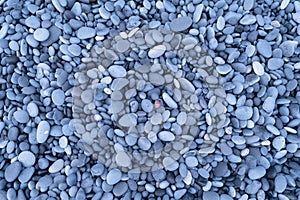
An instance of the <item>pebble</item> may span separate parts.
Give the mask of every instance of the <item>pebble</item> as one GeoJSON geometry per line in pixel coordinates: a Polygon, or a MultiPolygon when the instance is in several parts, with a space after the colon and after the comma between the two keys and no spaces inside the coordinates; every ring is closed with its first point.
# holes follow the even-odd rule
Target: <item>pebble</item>
{"type": "Polygon", "coordinates": [[[280,5],[280,9],[283,10],[287,7],[290,2],[290,0],[283,0],[280,5]]]}
{"type": "Polygon", "coordinates": [[[195,9],[194,13],[193,14],[193,22],[196,23],[200,20],[204,6],[203,4],[200,4],[196,6],[195,9]]]}
{"type": "MultiPolygon", "coordinates": [[[[122,152],[117,152],[116,159],[116,163],[120,166],[125,167],[129,167],[131,163],[131,160],[129,156],[125,152],[121,151],[122,152]]],[[[145,148],[149,146],[145,146],[149,144],[146,144],[146,145],[145,144],[144,149],[149,150],[147,149],[145,148]]],[[[151,144],[150,145],[151,147],[151,144]]]]}
{"type": "Polygon", "coordinates": [[[278,150],[280,150],[285,147],[285,138],[282,136],[278,136],[274,138],[272,142],[273,147],[278,150]]]}
{"type": "Polygon", "coordinates": [[[147,99],[143,99],[141,103],[141,107],[146,113],[150,113],[153,109],[153,107],[154,107],[152,102],[151,101],[147,99]]]}
{"type": "Polygon", "coordinates": [[[281,44],[279,45],[281,46],[279,46],[282,51],[283,55],[283,56],[288,57],[289,57],[293,56],[296,48],[298,44],[298,42],[296,41],[285,41],[281,44]]]}
{"type": "Polygon", "coordinates": [[[196,157],[190,156],[188,156],[185,160],[185,162],[187,166],[188,167],[193,168],[197,166],[198,165],[198,161],[196,157]]]}
{"type": "Polygon", "coordinates": [[[60,106],[64,104],[65,100],[65,95],[64,91],[61,90],[61,89],[57,89],[53,91],[51,95],[51,98],[53,102],[56,106],[60,106]]]}
{"type": "Polygon", "coordinates": [[[118,122],[119,122],[120,125],[124,127],[129,127],[136,126],[137,124],[137,119],[136,115],[135,115],[131,113],[130,114],[126,114],[121,117],[118,122]]]}
{"type": "Polygon", "coordinates": [[[179,189],[180,190],[176,190],[174,193],[174,198],[177,200],[183,199],[182,198],[185,194],[187,191],[187,189],[179,189]]]}
{"type": "Polygon", "coordinates": [[[239,107],[235,110],[235,114],[238,119],[243,120],[247,120],[251,118],[253,114],[253,109],[251,107],[245,106],[241,106],[239,107]]]}
{"type": "Polygon", "coordinates": [[[22,183],[27,183],[33,175],[35,171],[35,168],[33,167],[27,167],[29,168],[25,168],[24,171],[23,169],[18,178],[18,180],[22,183]]]}
{"type": "Polygon", "coordinates": [[[145,137],[140,137],[138,140],[138,145],[142,150],[146,151],[150,149],[151,147],[151,142],[145,137]]]}
{"type": "Polygon", "coordinates": [[[27,107],[27,111],[30,117],[34,117],[38,116],[39,112],[38,106],[35,104],[37,103],[31,102],[29,103],[28,103],[27,107]]]}
{"type": "Polygon", "coordinates": [[[37,183],[37,187],[39,188],[43,188],[44,189],[49,187],[53,182],[53,178],[49,175],[46,175],[38,179],[37,183]]]}
{"type": "Polygon", "coordinates": [[[29,120],[29,116],[27,112],[27,111],[22,110],[18,110],[14,112],[13,116],[17,122],[22,123],[27,123],[29,120]]]}
{"type": "Polygon", "coordinates": [[[62,168],[63,170],[64,165],[64,161],[63,159],[59,159],[57,160],[50,166],[48,171],[50,172],[48,173],[56,173],[60,171],[62,168]]]}
{"type": "Polygon", "coordinates": [[[35,30],[33,35],[34,39],[40,42],[46,41],[49,37],[50,35],[50,33],[47,29],[43,28],[39,28],[35,30]]]}
{"type": "Polygon", "coordinates": [[[173,19],[170,23],[170,27],[172,31],[177,32],[185,31],[187,29],[192,25],[192,19],[190,17],[186,16],[182,17],[181,17],[173,19]]]}
{"type": "Polygon", "coordinates": [[[72,45],[68,46],[68,51],[74,56],[79,56],[81,53],[81,47],[79,45],[75,44],[70,44],[72,45]]]}
{"type": "Polygon", "coordinates": [[[37,132],[37,136],[36,136],[38,144],[39,143],[44,143],[47,139],[49,135],[50,131],[50,124],[46,121],[42,121],[38,124],[36,134],[37,132]]]}
{"type": "Polygon", "coordinates": [[[275,70],[279,69],[283,66],[284,62],[282,59],[278,58],[272,58],[268,60],[268,64],[267,65],[270,70],[275,70]]]}
{"type": "Polygon", "coordinates": [[[205,191],[204,190],[202,199],[205,200],[219,200],[220,198],[218,193],[210,191],[205,191]]]}
{"type": "Polygon", "coordinates": [[[120,53],[124,53],[125,52],[130,48],[130,44],[129,41],[125,40],[119,40],[118,42],[117,40],[116,46],[116,50],[120,52],[120,53]]]}
{"type": "Polygon", "coordinates": [[[4,172],[4,177],[7,182],[12,182],[17,179],[22,169],[22,166],[20,162],[16,161],[12,163],[7,166],[4,172]]]}
{"type": "Polygon", "coordinates": [[[109,185],[113,185],[119,182],[120,181],[122,176],[122,172],[118,169],[113,169],[109,171],[106,177],[106,180],[109,185]]]}
{"type": "Polygon", "coordinates": [[[36,29],[40,27],[40,21],[38,17],[34,16],[31,16],[25,19],[25,25],[31,28],[36,29]]]}
{"type": "Polygon", "coordinates": [[[215,176],[220,177],[226,176],[224,175],[227,173],[228,169],[228,165],[226,163],[222,162],[218,163],[218,164],[214,170],[214,172],[215,176]]]}
{"type": "Polygon", "coordinates": [[[156,125],[158,125],[162,123],[163,119],[162,115],[160,113],[157,113],[153,114],[153,115],[150,120],[151,122],[151,124],[156,125]]]}
{"type": "Polygon", "coordinates": [[[180,125],[184,125],[185,124],[187,120],[187,116],[186,112],[180,112],[177,117],[176,120],[177,118],[177,123],[180,125]]]}
{"type": "Polygon", "coordinates": [[[276,99],[273,97],[267,97],[264,102],[263,101],[262,107],[267,113],[271,113],[273,111],[275,107],[275,103],[276,99]]]}
{"type": "Polygon", "coordinates": [[[255,23],[256,21],[256,17],[252,15],[248,14],[243,17],[242,18],[240,21],[240,24],[245,25],[250,25],[255,23]]]}
{"type": "Polygon", "coordinates": [[[112,77],[113,76],[115,78],[120,78],[125,77],[127,73],[124,67],[123,67],[119,65],[113,65],[109,67],[108,70],[108,71],[112,77]]]}
{"type": "Polygon", "coordinates": [[[244,10],[247,11],[251,10],[254,6],[255,1],[253,0],[245,0],[243,4],[244,10]]]}
{"type": "Polygon", "coordinates": [[[120,182],[116,184],[113,189],[113,194],[117,197],[119,197],[125,194],[128,189],[128,185],[124,182],[120,182]]]}
{"type": "Polygon", "coordinates": [[[265,73],[263,65],[259,62],[258,61],[254,61],[252,64],[253,69],[254,73],[258,75],[259,76],[261,76],[265,73]]]}
{"type": "Polygon", "coordinates": [[[34,165],[35,164],[35,160],[36,160],[35,156],[32,152],[28,151],[25,151],[21,152],[18,156],[18,160],[22,163],[24,167],[30,167],[34,165]]]}
{"type": "Polygon", "coordinates": [[[174,109],[178,108],[178,106],[176,102],[166,93],[164,93],[163,92],[162,97],[164,101],[169,107],[174,109]]]}
{"type": "Polygon", "coordinates": [[[216,26],[219,31],[220,29],[220,31],[224,29],[226,21],[225,23],[225,20],[223,16],[219,16],[217,20],[217,25],[216,26]]]}
{"type": "Polygon", "coordinates": [[[165,53],[166,49],[167,48],[163,45],[158,45],[156,46],[155,46],[149,50],[148,55],[150,58],[157,58],[161,56],[165,53]]]}
{"type": "Polygon", "coordinates": [[[252,180],[256,180],[261,178],[265,176],[266,172],[266,169],[265,168],[261,166],[256,166],[258,167],[252,168],[248,171],[248,177],[252,180]]]}
{"type": "Polygon", "coordinates": [[[68,144],[68,140],[67,137],[63,136],[59,139],[59,146],[62,148],[66,148],[68,144]]]}
{"type": "Polygon", "coordinates": [[[165,142],[169,142],[174,140],[175,138],[174,134],[172,132],[166,131],[162,131],[158,133],[158,135],[159,139],[165,142]]]}
{"type": "Polygon", "coordinates": [[[258,52],[263,56],[267,58],[270,58],[272,55],[272,49],[270,44],[265,40],[259,40],[256,46],[258,52]]]}
{"type": "Polygon", "coordinates": [[[82,39],[87,39],[95,37],[96,33],[95,29],[94,28],[86,27],[81,27],[76,33],[76,35],[78,38],[84,40],[82,39]]]}
{"type": "Polygon", "coordinates": [[[275,191],[279,193],[283,193],[286,189],[287,185],[287,180],[285,176],[281,174],[277,175],[274,182],[275,184],[275,191]]]}

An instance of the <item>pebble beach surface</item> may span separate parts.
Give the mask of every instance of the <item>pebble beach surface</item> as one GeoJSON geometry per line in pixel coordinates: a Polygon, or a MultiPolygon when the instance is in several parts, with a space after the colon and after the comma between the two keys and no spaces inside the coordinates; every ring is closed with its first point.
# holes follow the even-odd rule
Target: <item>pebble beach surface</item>
{"type": "Polygon", "coordinates": [[[272,199],[289,200],[300,199],[300,89],[300,2],[296,0],[273,1],[235,0],[202,1],[198,0],[161,0],[157,1],[143,0],[133,1],[115,0],[111,1],[67,0],[0,0],[0,200],[86,199],[99,200],[128,199],[140,200],[144,199],[223,200],[272,199]]]}

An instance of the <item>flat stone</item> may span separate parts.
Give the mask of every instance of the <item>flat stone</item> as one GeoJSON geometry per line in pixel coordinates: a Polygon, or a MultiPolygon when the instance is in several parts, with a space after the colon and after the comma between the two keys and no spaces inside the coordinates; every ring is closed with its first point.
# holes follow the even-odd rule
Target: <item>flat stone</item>
{"type": "Polygon", "coordinates": [[[68,144],[68,140],[67,137],[63,136],[59,139],[59,146],[62,148],[66,148],[68,144]]]}
{"type": "Polygon", "coordinates": [[[82,8],[80,3],[79,2],[75,2],[71,10],[76,16],[80,16],[82,12],[82,8]]]}
{"type": "Polygon", "coordinates": [[[49,37],[50,35],[50,33],[47,29],[43,28],[39,28],[35,30],[33,35],[34,39],[40,42],[46,41],[49,37]]]}
{"type": "Polygon", "coordinates": [[[196,6],[195,9],[195,10],[193,14],[193,22],[196,23],[200,20],[203,10],[204,6],[203,4],[200,4],[196,6]]]}
{"type": "Polygon", "coordinates": [[[187,189],[178,189],[180,190],[176,190],[174,193],[174,198],[177,200],[181,199],[186,193],[187,191],[187,189]]]}
{"type": "Polygon", "coordinates": [[[51,0],[52,2],[52,4],[57,11],[61,13],[63,13],[65,11],[64,7],[59,3],[62,1],[56,0],[51,0]]]}
{"type": "Polygon", "coordinates": [[[122,172],[118,169],[113,169],[109,171],[106,177],[106,180],[109,185],[113,185],[119,182],[120,181],[122,176],[122,172]]]}
{"type": "Polygon", "coordinates": [[[46,121],[41,121],[38,125],[36,132],[36,139],[38,143],[42,143],[46,142],[47,139],[49,135],[50,131],[50,124],[46,121]]]}
{"type": "Polygon", "coordinates": [[[290,2],[290,0],[283,0],[280,5],[280,9],[283,10],[287,7],[290,2]]]}
{"type": "Polygon", "coordinates": [[[103,164],[98,163],[98,164],[93,165],[92,169],[91,167],[91,172],[93,176],[99,176],[103,174],[104,170],[105,169],[103,164]]]}
{"type": "Polygon", "coordinates": [[[186,112],[180,112],[177,117],[176,119],[178,124],[180,125],[184,125],[185,124],[187,120],[187,116],[186,112]]]}
{"type": "Polygon", "coordinates": [[[127,114],[126,114],[121,117],[118,122],[119,122],[120,125],[124,127],[132,127],[137,125],[137,119],[136,115],[135,115],[131,113],[127,114]]]}
{"type": "Polygon", "coordinates": [[[253,114],[253,109],[251,107],[245,106],[241,106],[239,107],[235,110],[235,114],[238,119],[243,120],[247,120],[251,118],[253,114]]]}
{"type": "Polygon", "coordinates": [[[34,16],[31,16],[25,19],[25,25],[31,28],[36,29],[40,27],[40,19],[38,17],[34,16]]]}
{"type": "Polygon", "coordinates": [[[279,46],[282,51],[282,52],[285,57],[289,57],[293,56],[296,48],[298,44],[298,42],[296,41],[285,41],[279,46]]]}
{"type": "Polygon", "coordinates": [[[273,97],[267,97],[263,103],[262,108],[268,113],[274,112],[273,111],[275,107],[275,103],[276,99],[273,97]]]}
{"type": "Polygon", "coordinates": [[[29,116],[27,112],[27,111],[22,110],[18,110],[14,112],[13,116],[17,122],[22,123],[27,123],[29,120],[29,116]]]}
{"type": "Polygon", "coordinates": [[[285,147],[285,137],[281,136],[278,136],[274,138],[272,142],[273,147],[277,150],[280,150],[285,147]]]}
{"type": "Polygon", "coordinates": [[[285,176],[281,174],[277,175],[274,182],[275,184],[275,191],[279,193],[283,193],[286,189],[287,185],[287,180],[285,176]]]}
{"type": "Polygon", "coordinates": [[[75,44],[70,44],[72,45],[68,46],[68,51],[74,56],[79,56],[81,53],[81,47],[79,45],[75,44]]]}
{"type": "Polygon", "coordinates": [[[244,10],[247,11],[251,10],[254,6],[255,1],[253,0],[245,0],[243,4],[244,10]]]}
{"type": "Polygon", "coordinates": [[[12,181],[16,180],[20,173],[22,169],[22,166],[20,162],[16,161],[12,163],[7,166],[4,172],[4,177],[7,182],[14,182],[12,181]]]}
{"type": "Polygon", "coordinates": [[[86,27],[82,27],[76,32],[76,36],[80,39],[87,39],[95,37],[96,33],[96,32],[94,28],[86,27]]]}
{"type": "Polygon", "coordinates": [[[120,182],[116,184],[113,189],[113,194],[118,197],[119,197],[125,194],[128,189],[128,187],[127,183],[123,182],[120,182]]]}
{"type": "Polygon", "coordinates": [[[219,16],[217,20],[217,24],[216,25],[217,29],[221,31],[222,30],[224,29],[226,21],[225,23],[225,20],[223,16],[219,16]]]}
{"type": "Polygon", "coordinates": [[[185,163],[186,165],[191,168],[196,167],[198,164],[198,159],[196,157],[192,156],[188,156],[187,158],[186,156],[185,163]]]}
{"type": "Polygon", "coordinates": [[[113,76],[115,78],[120,78],[125,77],[127,73],[125,68],[119,65],[113,65],[109,67],[108,70],[108,71],[112,77],[113,76]]]}
{"type": "Polygon", "coordinates": [[[265,40],[259,40],[256,46],[258,52],[263,56],[267,58],[270,58],[272,55],[272,49],[270,44],[265,40]]]}
{"type": "Polygon", "coordinates": [[[172,31],[176,32],[180,32],[185,30],[189,28],[192,24],[192,19],[190,17],[186,16],[182,17],[181,17],[173,19],[170,23],[170,27],[172,31]]]}
{"type": "Polygon", "coordinates": [[[64,166],[64,162],[63,159],[59,159],[57,160],[50,166],[48,171],[50,172],[48,173],[56,173],[60,171],[64,166]]]}
{"type": "Polygon", "coordinates": [[[195,92],[195,88],[193,84],[191,82],[184,78],[179,78],[178,80],[182,89],[190,92],[193,93],[195,92]]]}
{"type": "Polygon", "coordinates": [[[129,167],[131,164],[131,160],[127,153],[126,153],[122,151],[118,152],[117,153],[116,158],[116,162],[119,166],[124,167],[129,167]]]}
{"type": "Polygon", "coordinates": [[[179,107],[178,106],[176,102],[166,93],[163,93],[162,96],[163,99],[166,104],[170,107],[175,109],[179,107]]]}
{"type": "Polygon", "coordinates": [[[54,25],[52,26],[48,29],[50,33],[50,34],[49,38],[45,41],[41,42],[42,45],[47,47],[51,45],[57,41],[62,34],[61,28],[60,30],[57,26],[54,25]]]}
{"type": "Polygon", "coordinates": [[[278,58],[272,58],[268,60],[268,64],[267,65],[270,70],[275,70],[279,69],[283,66],[284,62],[282,59],[278,58]]]}
{"type": "Polygon", "coordinates": [[[53,182],[53,178],[49,175],[46,175],[38,179],[37,186],[39,188],[43,188],[45,189],[49,187],[53,182]]]}
{"type": "Polygon", "coordinates": [[[220,198],[218,193],[210,191],[204,191],[203,194],[203,200],[219,200],[219,198],[220,198]]]}
{"type": "Polygon", "coordinates": [[[169,142],[174,140],[175,138],[174,134],[172,132],[166,131],[162,131],[158,133],[158,135],[159,139],[165,142],[169,142]]]}
{"type": "Polygon", "coordinates": [[[138,145],[141,149],[145,151],[149,150],[151,146],[151,142],[145,137],[140,137],[138,140],[138,145]]]}
{"type": "Polygon", "coordinates": [[[218,164],[214,169],[214,172],[215,176],[220,177],[226,176],[225,175],[228,171],[228,166],[225,162],[221,162],[219,163],[218,164]]]}
{"type": "Polygon", "coordinates": [[[53,102],[56,106],[60,106],[64,104],[65,96],[64,90],[63,92],[61,89],[57,89],[53,91],[51,95],[51,98],[53,102]]]}
{"type": "Polygon", "coordinates": [[[18,177],[18,180],[22,183],[26,183],[30,180],[33,175],[35,171],[35,168],[33,167],[29,167],[27,168],[26,168],[23,170],[22,171],[18,177]]]}
{"type": "Polygon", "coordinates": [[[30,151],[25,151],[21,152],[18,156],[18,160],[22,163],[24,167],[29,167],[34,165],[35,163],[35,159],[36,161],[35,155],[30,151]]]}
{"type": "Polygon", "coordinates": [[[256,21],[256,17],[252,15],[248,14],[243,17],[242,18],[240,21],[240,24],[245,25],[250,25],[255,23],[256,21]]]}
{"type": "Polygon", "coordinates": [[[252,180],[256,180],[261,178],[265,176],[266,172],[266,169],[265,168],[261,166],[256,166],[258,167],[252,168],[248,171],[248,177],[252,180]]]}
{"type": "Polygon", "coordinates": [[[222,74],[220,75],[225,75],[229,73],[232,69],[232,67],[231,66],[227,64],[222,64],[224,65],[217,65],[216,69],[218,73],[222,74]]]}
{"type": "Polygon", "coordinates": [[[254,73],[258,75],[259,76],[261,76],[265,73],[263,65],[259,62],[258,61],[254,61],[252,64],[253,69],[254,73]]]}
{"type": "Polygon", "coordinates": [[[129,41],[125,40],[120,40],[116,42],[116,46],[115,47],[118,52],[123,53],[127,51],[130,47],[130,45],[129,41]]]}
{"type": "Polygon", "coordinates": [[[141,103],[141,107],[146,113],[150,113],[153,109],[153,105],[154,106],[152,102],[151,101],[147,99],[143,99],[141,103]]]}
{"type": "Polygon", "coordinates": [[[231,140],[236,144],[238,145],[242,145],[245,144],[246,140],[245,138],[241,136],[235,136],[237,135],[233,136],[232,136],[231,140]]]}
{"type": "Polygon", "coordinates": [[[35,117],[39,114],[39,110],[37,105],[35,104],[37,103],[31,102],[29,103],[28,103],[27,107],[27,111],[29,115],[29,116],[34,117],[35,117]]]}
{"type": "Polygon", "coordinates": [[[159,45],[155,46],[149,50],[148,55],[150,58],[157,58],[163,55],[166,50],[166,47],[163,45],[159,45]]]}

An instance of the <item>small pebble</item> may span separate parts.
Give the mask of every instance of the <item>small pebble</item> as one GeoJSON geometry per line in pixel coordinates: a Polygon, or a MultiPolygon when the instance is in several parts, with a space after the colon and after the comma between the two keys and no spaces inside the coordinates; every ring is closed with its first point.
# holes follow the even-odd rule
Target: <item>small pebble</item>
{"type": "Polygon", "coordinates": [[[18,156],[18,160],[22,163],[24,167],[29,167],[34,165],[35,163],[35,159],[36,159],[34,154],[32,152],[28,151],[25,151],[21,152],[18,156]]]}
{"type": "Polygon", "coordinates": [[[117,183],[121,180],[122,174],[123,173],[119,170],[117,169],[113,169],[109,171],[107,175],[106,180],[109,185],[113,185],[117,183]]]}
{"type": "Polygon", "coordinates": [[[39,28],[37,29],[36,29],[33,35],[34,39],[40,42],[46,41],[49,37],[50,35],[50,33],[47,29],[43,28],[39,28]]]}
{"type": "Polygon", "coordinates": [[[172,31],[176,32],[180,32],[185,30],[189,28],[192,24],[192,19],[190,17],[184,16],[186,17],[181,17],[173,19],[170,23],[170,27],[172,31]]]}
{"type": "Polygon", "coordinates": [[[63,159],[59,159],[57,160],[50,166],[48,171],[50,172],[48,173],[56,173],[60,171],[64,166],[64,162],[63,159]]]}

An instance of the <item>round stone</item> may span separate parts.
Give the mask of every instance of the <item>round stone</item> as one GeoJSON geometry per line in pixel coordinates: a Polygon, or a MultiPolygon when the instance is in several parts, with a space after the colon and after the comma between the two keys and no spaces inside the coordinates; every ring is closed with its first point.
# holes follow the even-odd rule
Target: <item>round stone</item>
{"type": "Polygon", "coordinates": [[[282,174],[278,174],[280,175],[277,175],[274,182],[275,182],[275,191],[279,193],[283,193],[286,189],[287,185],[287,181],[286,177],[282,174]]]}
{"type": "Polygon", "coordinates": [[[119,122],[120,125],[124,127],[132,127],[137,125],[137,118],[135,114],[131,113],[127,114],[126,114],[121,117],[118,122],[119,122]]]}
{"type": "Polygon", "coordinates": [[[59,146],[62,148],[66,148],[68,144],[68,140],[67,137],[63,136],[59,139],[59,146]]]}
{"type": "Polygon", "coordinates": [[[21,171],[22,167],[21,163],[17,161],[14,162],[8,165],[6,169],[5,168],[4,177],[7,182],[13,182],[19,175],[21,171]]]}
{"type": "Polygon", "coordinates": [[[20,153],[18,157],[18,160],[22,163],[24,167],[29,167],[34,165],[36,159],[34,154],[32,152],[28,151],[24,151],[20,153]]]}
{"type": "Polygon", "coordinates": [[[265,40],[259,40],[257,44],[257,51],[262,55],[267,58],[270,58],[272,55],[272,49],[270,44],[265,40]]]}
{"type": "Polygon", "coordinates": [[[256,61],[255,60],[252,64],[253,69],[254,73],[258,75],[258,76],[262,76],[264,73],[264,68],[260,62],[256,61]]]}
{"type": "Polygon", "coordinates": [[[138,140],[138,145],[141,149],[145,151],[150,149],[151,147],[151,142],[145,137],[140,137],[138,140]]]}
{"type": "Polygon", "coordinates": [[[130,157],[127,155],[128,154],[122,151],[118,152],[117,153],[116,158],[116,162],[119,166],[124,167],[129,167],[131,163],[131,161],[130,157]]]}
{"type": "Polygon", "coordinates": [[[210,191],[206,191],[204,192],[203,193],[203,200],[219,200],[219,196],[218,193],[210,191]]]}
{"type": "Polygon", "coordinates": [[[170,27],[172,31],[176,32],[180,32],[185,30],[189,28],[192,24],[192,19],[190,17],[186,16],[182,17],[181,17],[173,19],[170,23],[170,27]]]}
{"type": "Polygon", "coordinates": [[[56,173],[60,171],[64,166],[64,162],[63,159],[59,159],[57,160],[50,166],[48,171],[50,172],[48,173],[56,173]]]}
{"type": "Polygon", "coordinates": [[[272,142],[272,144],[275,149],[280,150],[285,147],[285,137],[281,136],[278,136],[274,138],[272,142]]]}
{"type": "Polygon", "coordinates": [[[158,133],[158,135],[159,139],[165,142],[169,142],[174,140],[175,138],[174,134],[168,131],[162,131],[158,133]]]}
{"type": "Polygon", "coordinates": [[[124,67],[123,67],[119,65],[113,65],[109,67],[108,70],[108,71],[112,77],[113,76],[115,78],[120,78],[125,77],[127,73],[124,67]]]}
{"type": "Polygon", "coordinates": [[[39,28],[35,30],[33,35],[35,40],[39,41],[40,42],[46,41],[49,37],[50,35],[50,33],[47,29],[43,28],[39,28]]]}
{"type": "Polygon", "coordinates": [[[186,112],[180,112],[177,117],[177,123],[180,125],[184,125],[185,124],[187,120],[187,116],[186,112]]]}
{"type": "Polygon", "coordinates": [[[38,106],[35,104],[37,103],[31,102],[29,103],[28,103],[27,107],[27,111],[29,115],[29,116],[34,117],[36,117],[38,115],[39,111],[38,106]]]}
{"type": "Polygon", "coordinates": [[[266,172],[266,169],[265,168],[261,166],[256,166],[258,167],[252,168],[248,171],[248,177],[252,180],[256,180],[261,178],[265,176],[266,172]]]}
{"type": "Polygon", "coordinates": [[[116,184],[113,189],[113,194],[118,197],[123,196],[121,195],[125,194],[128,189],[128,187],[127,183],[123,182],[120,182],[116,184]]]}
{"type": "Polygon", "coordinates": [[[27,123],[29,120],[29,116],[27,112],[23,110],[18,110],[14,112],[13,116],[17,122],[22,123],[27,123]]]}
{"type": "Polygon", "coordinates": [[[153,109],[153,104],[150,100],[146,99],[143,99],[141,103],[141,107],[146,113],[150,113],[153,109]]]}
{"type": "Polygon", "coordinates": [[[113,169],[109,171],[107,175],[106,180],[109,185],[113,185],[117,183],[121,180],[122,174],[122,172],[118,169],[113,169]]]}
{"type": "Polygon", "coordinates": [[[51,98],[53,102],[56,106],[60,106],[63,105],[65,98],[65,94],[61,89],[57,89],[53,91],[51,95],[51,98]]]}
{"type": "Polygon", "coordinates": [[[37,136],[36,136],[38,144],[39,143],[44,143],[47,139],[49,135],[50,131],[50,124],[46,121],[42,121],[38,124],[37,129],[37,136]]]}
{"type": "Polygon", "coordinates": [[[247,120],[251,118],[253,114],[253,109],[251,107],[245,106],[241,106],[237,108],[235,112],[236,117],[241,120],[247,120]]]}
{"type": "Polygon", "coordinates": [[[80,39],[86,39],[94,37],[96,34],[96,30],[94,28],[86,27],[81,27],[76,33],[77,37],[80,39]]]}
{"type": "Polygon", "coordinates": [[[151,120],[150,120],[153,125],[158,125],[162,123],[163,118],[161,114],[159,113],[155,113],[151,118],[151,120]]]}
{"type": "Polygon", "coordinates": [[[129,49],[130,45],[130,43],[126,40],[119,40],[118,42],[117,40],[116,46],[116,50],[120,52],[120,53],[124,53],[125,52],[129,49]]]}
{"type": "Polygon", "coordinates": [[[163,45],[159,45],[155,46],[149,50],[148,55],[150,58],[157,58],[163,55],[166,50],[166,47],[163,45]]]}

